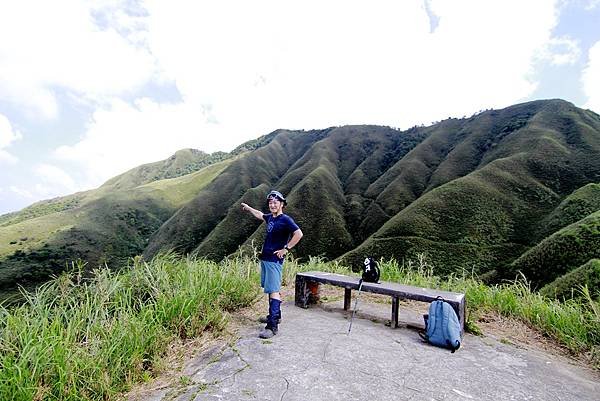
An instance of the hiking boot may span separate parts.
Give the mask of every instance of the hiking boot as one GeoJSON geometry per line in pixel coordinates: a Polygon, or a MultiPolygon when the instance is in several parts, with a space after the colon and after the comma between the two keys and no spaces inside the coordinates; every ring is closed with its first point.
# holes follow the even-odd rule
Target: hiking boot
{"type": "Polygon", "coordinates": [[[265,339],[269,339],[275,336],[276,335],[278,330],[277,327],[266,327],[266,328],[262,330],[259,334],[259,338],[265,339]]]}

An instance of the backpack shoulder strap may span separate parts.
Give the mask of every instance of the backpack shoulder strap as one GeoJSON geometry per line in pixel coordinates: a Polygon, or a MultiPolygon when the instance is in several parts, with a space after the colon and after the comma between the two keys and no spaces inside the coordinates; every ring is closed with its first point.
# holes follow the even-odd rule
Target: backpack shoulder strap
{"type": "Polygon", "coordinates": [[[450,337],[449,323],[450,325],[449,319],[450,321],[449,313],[455,313],[454,310],[450,304],[446,304],[448,305],[448,307],[443,309],[451,308],[449,309],[451,310],[447,313],[446,314],[444,310],[443,317],[443,325],[444,337],[446,340],[447,345],[448,345],[451,350],[451,353],[453,353],[460,347],[456,347],[450,340],[451,335],[450,337]]]}
{"type": "Polygon", "coordinates": [[[426,327],[426,332],[429,333],[434,333],[435,331],[436,325],[438,318],[437,319],[438,312],[438,308],[437,304],[433,305],[438,301],[437,300],[433,301],[430,307],[430,313],[432,310],[435,314],[429,313],[428,324],[427,322],[428,327],[426,327]]]}

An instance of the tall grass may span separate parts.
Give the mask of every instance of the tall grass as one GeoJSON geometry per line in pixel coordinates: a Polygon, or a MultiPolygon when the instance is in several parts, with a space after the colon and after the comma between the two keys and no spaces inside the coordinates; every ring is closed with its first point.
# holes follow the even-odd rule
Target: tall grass
{"type": "MultiPolygon", "coordinates": [[[[197,336],[206,330],[220,331],[227,322],[227,312],[250,304],[259,296],[256,258],[242,257],[227,259],[219,264],[200,259],[163,253],[147,263],[135,258],[120,273],[101,268],[89,276],[83,275],[83,264],[74,265],[73,270],[42,286],[33,293],[24,293],[25,303],[12,307],[0,306],[0,400],[100,400],[113,399],[132,385],[150,376],[173,339],[197,336]]],[[[381,262],[382,280],[466,293],[470,322],[474,323],[477,315],[489,310],[520,319],[561,343],[574,353],[586,355],[600,369],[600,307],[596,294],[591,294],[584,286],[581,299],[562,302],[545,298],[533,291],[524,279],[488,287],[467,272],[442,279],[435,275],[435,268],[421,254],[416,260],[402,263],[392,260],[381,262]]],[[[283,284],[293,284],[296,272],[312,270],[350,274],[349,268],[336,262],[326,262],[318,258],[312,258],[305,264],[292,259],[285,262],[283,284]]]]}
{"type": "Polygon", "coordinates": [[[256,264],[248,260],[229,260],[219,264],[191,258],[183,259],[172,254],[159,255],[149,263],[134,259],[126,270],[118,273],[105,269],[95,271],[91,278],[84,278],[81,263],[70,273],[66,273],[39,288],[35,293],[24,293],[25,301],[22,305],[8,309],[0,306],[0,400],[39,400],[43,399],[86,400],[110,399],[147,375],[173,339],[197,336],[206,329],[220,330],[226,322],[226,312],[249,304],[257,297],[256,264]]]}

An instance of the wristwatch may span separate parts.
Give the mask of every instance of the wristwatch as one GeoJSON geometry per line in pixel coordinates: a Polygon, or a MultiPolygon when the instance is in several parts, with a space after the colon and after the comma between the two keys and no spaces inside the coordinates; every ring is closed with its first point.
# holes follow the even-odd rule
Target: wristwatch
{"type": "Polygon", "coordinates": [[[284,246],[284,248],[285,250],[290,251],[290,249],[287,244],[284,246]]]}

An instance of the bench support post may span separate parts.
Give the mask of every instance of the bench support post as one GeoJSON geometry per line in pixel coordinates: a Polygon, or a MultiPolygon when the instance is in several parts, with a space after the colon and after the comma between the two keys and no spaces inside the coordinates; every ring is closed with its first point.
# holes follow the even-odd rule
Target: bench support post
{"type": "Polygon", "coordinates": [[[304,277],[300,276],[301,275],[296,275],[295,286],[295,305],[304,308],[308,308],[309,296],[311,292],[304,277]]]}
{"type": "Polygon", "coordinates": [[[399,297],[395,296],[392,296],[392,312],[390,326],[392,328],[396,328],[398,327],[398,323],[399,303],[399,297]]]}
{"type": "Polygon", "coordinates": [[[466,306],[465,297],[463,297],[459,305],[458,306],[459,312],[458,310],[457,316],[459,317],[459,321],[461,329],[461,336],[465,335],[464,334],[465,327],[466,311],[466,306]]]}
{"type": "Polygon", "coordinates": [[[349,310],[351,305],[351,289],[349,288],[345,288],[344,293],[344,310],[349,310]]]}

